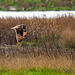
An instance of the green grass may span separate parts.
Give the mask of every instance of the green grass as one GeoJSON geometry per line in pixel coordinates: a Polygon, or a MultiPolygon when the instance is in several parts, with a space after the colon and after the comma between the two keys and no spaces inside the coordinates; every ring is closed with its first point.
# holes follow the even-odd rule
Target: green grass
{"type": "Polygon", "coordinates": [[[64,0],[32,0],[34,1],[30,0],[0,0],[0,6],[2,6],[2,8],[0,10],[6,11],[7,10],[8,10],[5,6],[5,5],[8,6],[12,6],[18,9],[14,10],[17,11],[21,11],[19,10],[23,11],[22,7],[23,8],[24,7],[27,9],[24,11],[41,11],[39,10],[43,11],[54,10],[58,11],[56,10],[75,10],[74,0],[73,1],[69,0],[70,1],[66,0],[68,1],[64,0]],[[4,7],[3,8],[3,6],[4,6],[4,7]],[[5,9],[6,10],[4,10],[4,9],[5,9]]]}
{"type": "Polygon", "coordinates": [[[75,73],[72,72],[72,73],[64,71],[62,73],[58,68],[57,70],[45,68],[39,69],[32,68],[27,70],[25,69],[12,70],[2,69],[0,71],[0,75],[74,75],[75,73]]]}

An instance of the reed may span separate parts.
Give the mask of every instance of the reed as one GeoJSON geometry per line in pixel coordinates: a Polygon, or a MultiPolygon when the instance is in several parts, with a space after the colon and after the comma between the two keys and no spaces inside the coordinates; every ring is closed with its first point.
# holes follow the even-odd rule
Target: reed
{"type": "Polygon", "coordinates": [[[55,47],[59,47],[63,46],[71,48],[75,48],[75,41],[74,37],[75,39],[75,33],[74,35],[75,31],[75,19],[71,16],[69,14],[69,17],[62,17],[54,19],[40,18],[35,17],[30,19],[24,18],[12,18],[12,17],[4,19],[5,18],[0,18],[0,44],[4,45],[5,44],[9,45],[16,44],[15,33],[13,30],[11,30],[12,27],[17,25],[20,24],[26,24],[27,26],[27,35],[25,39],[23,40],[29,42],[34,42],[38,44],[46,44],[46,43],[50,45],[55,47]]]}
{"type": "Polygon", "coordinates": [[[4,19],[5,18],[0,18],[0,66],[8,68],[18,68],[22,67],[26,68],[30,67],[29,68],[35,67],[37,68],[41,67],[56,68],[75,68],[75,38],[74,40],[75,36],[75,19],[71,16],[69,14],[69,17],[62,17],[54,19],[40,18],[35,17],[30,19],[24,18],[12,18],[12,17],[4,19]],[[16,43],[16,38],[15,33],[11,28],[19,24],[26,24],[27,26],[27,35],[25,39],[24,38],[22,42],[21,42],[19,46],[16,45],[17,41],[16,43]]]}

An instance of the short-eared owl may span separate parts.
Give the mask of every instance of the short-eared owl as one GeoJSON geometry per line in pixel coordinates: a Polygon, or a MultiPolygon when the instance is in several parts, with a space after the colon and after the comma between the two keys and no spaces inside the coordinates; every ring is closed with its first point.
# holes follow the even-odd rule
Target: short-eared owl
{"type": "Polygon", "coordinates": [[[27,34],[26,28],[27,30],[27,28],[25,24],[20,24],[22,25],[18,25],[11,28],[12,29],[14,29],[16,33],[16,38],[18,43],[22,41],[22,40],[27,34]]]}

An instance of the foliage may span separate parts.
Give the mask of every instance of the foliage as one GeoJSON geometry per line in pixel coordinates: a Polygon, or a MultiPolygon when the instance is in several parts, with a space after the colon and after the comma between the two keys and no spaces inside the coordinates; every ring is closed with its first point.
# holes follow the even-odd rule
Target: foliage
{"type": "Polygon", "coordinates": [[[46,46],[51,46],[53,48],[75,48],[75,19],[71,16],[70,15],[67,19],[66,15],[65,17],[61,17],[60,19],[60,17],[56,19],[47,19],[46,17],[41,19],[42,18],[39,18],[35,17],[31,19],[23,18],[15,18],[15,19],[10,17],[10,18],[5,19],[3,18],[0,19],[0,33],[1,31],[0,36],[0,44],[4,44],[11,45],[16,44],[16,37],[14,31],[15,30],[11,30],[11,27],[16,26],[14,25],[22,24],[22,23],[27,25],[27,35],[24,39],[19,45],[22,46],[22,45],[27,46],[39,46],[37,47],[46,46]]]}
{"type": "Polygon", "coordinates": [[[14,18],[10,17],[5,19],[6,18],[0,18],[0,47],[0,75],[51,75],[75,75],[75,18],[69,15],[69,17],[61,17],[54,19],[49,19],[45,17],[46,18],[39,18],[35,17],[30,19],[24,18],[14,18]],[[14,30],[11,30],[12,27],[22,23],[27,25],[27,35],[20,44],[16,44],[16,38],[14,30]],[[18,45],[20,46],[15,46],[14,44],[18,45]],[[5,67],[3,68],[1,68],[1,67],[5,67]],[[19,70],[17,69],[20,68],[19,70]],[[21,47],[22,46],[24,47],[21,47]]]}
{"type": "Polygon", "coordinates": [[[30,0],[0,0],[0,6],[2,6],[2,10],[5,11],[3,9],[4,7],[7,11],[8,10],[7,7],[12,6],[18,9],[15,10],[18,11],[23,11],[23,7],[27,9],[24,11],[37,11],[37,10],[41,11],[54,10],[74,10],[75,4],[74,6],[74,1],[70,0],[71,1],[65,0],[32,0],[34,1],[30,0]]]}
{"type": "Polygon", "coordinates": [[[59,74],[64,75],[74,75],[74,73],[70,73],[63,71],[65,72],[59,72],[61,71],[57,69],[57,70],[45,68],[40,69],[32,68],[27,70],[23,69],[14,70],[10,71],[12,70],[1,69],[0,71],[0,75],[61,75],[59,74]]]}

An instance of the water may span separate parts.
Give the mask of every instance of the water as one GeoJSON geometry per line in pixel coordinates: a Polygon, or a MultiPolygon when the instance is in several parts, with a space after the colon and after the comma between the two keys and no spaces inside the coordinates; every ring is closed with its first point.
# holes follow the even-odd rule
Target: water
{"type": "Polygon", "coordinates": [[[0,18],[3,18],[1,17],[6,18],[10,17],[17,18],[15,17],[19,18],[17,17],[24,18],[25,17],[29,19],[35,17],[44,18],[42,17],[53,18],[57,18],[62,16],[66,16],[64,15],[69,16],[69,14],[73,16],[75,19],[75,11],[18,11],[20,12],[12,11],[0,11],[0,18]]]}

